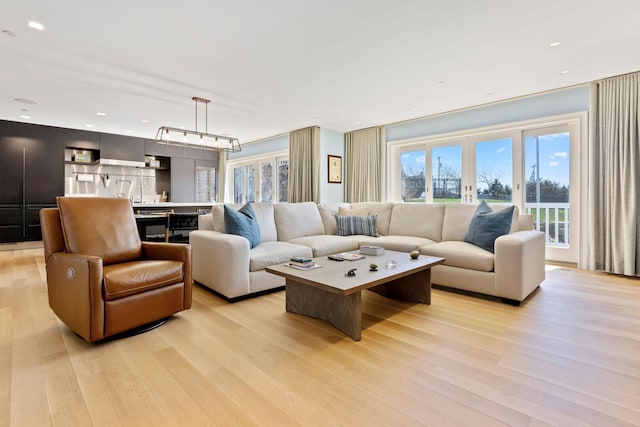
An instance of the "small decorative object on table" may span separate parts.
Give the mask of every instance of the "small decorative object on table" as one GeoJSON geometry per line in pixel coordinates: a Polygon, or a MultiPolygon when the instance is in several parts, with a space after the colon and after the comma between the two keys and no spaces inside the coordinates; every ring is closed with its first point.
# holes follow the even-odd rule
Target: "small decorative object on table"
{"type": "Polygon", "coordinates": [[[356,271],[357,269],[353,268],[355,269],[352,269],[348,270],[348,272],[344,275],[348,277],[352,277],[356,276],[356,271]]]}
{"type": "Polygon", "coordinates": [[[397,265],[397,261],[394,259],[388,259],[385,264],[386,268],[395,268],[397,265]]]}
{"type": "Polygon", "coordinates": [[[377,271],[377,266],[378,268],[377,264],[373,263],[372,263],[369,265],[370,271],[377,271]]]}
{"type": "Polygon", "coordinates": [[[411,259],[418,259],[418,258],[420,255],[419,251],[415,250],[414,250],[409,253],[411,259]]]}

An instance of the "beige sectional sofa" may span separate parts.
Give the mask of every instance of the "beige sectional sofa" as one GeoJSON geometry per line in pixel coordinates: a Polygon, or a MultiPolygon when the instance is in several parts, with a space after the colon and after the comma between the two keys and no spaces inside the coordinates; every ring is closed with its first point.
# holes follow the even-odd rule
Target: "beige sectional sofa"
{"type": "MultiPolygon", "coordinates": [[[[358,203],[341,205],[341,210],[348,215],[376,215],[379,237],[359,235],[338,236],[334,211],[310,202],[274,205],[263,203],[252,204],[260,229],[260,245],[250,249],[248,240],[243,237],[225,233],[223,205],[214,205],[211,214],[199,216],[199,230],[190,233],[193,260],[192,264],[193,280],[232,300],[284,286],[283,278],[264,272],[266,266],[287,262],[293,256],[320,257],[341,252],[356,250],[362,245],[378,245],[386,249],[407,252],[418,249],[422,254],[444,257],[445,263],[432,268],[432,280],[434,284],[498,297],[509,303],[517,304],[525,299],[545,278],[545,246],[543,233],[532,230],[533,224],[530,215],[520,215],[516,207],[513,215],[511,232],[496,239],[494,253],[465,242],[464,237],[477,206],[457,203],[406,204],[402,203],[358,203]]],[[[239,210],[241,205],[227,205],[239,210]]]]}

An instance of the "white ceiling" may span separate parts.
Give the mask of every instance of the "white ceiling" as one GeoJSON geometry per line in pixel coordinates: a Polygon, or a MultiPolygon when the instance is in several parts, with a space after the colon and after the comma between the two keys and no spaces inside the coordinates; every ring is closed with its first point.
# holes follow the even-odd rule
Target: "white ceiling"
{"type": "Polygon", "coordinates": [[[564,87],[640,70],[640,0],[610,0],[603,2],[584,0],[314,0],[186,0],[86,1],[69,0],[1,0],[0,31],[8,30],[16,36],[0,33],[0,119],[58,126],[96,131],[153,138],[160,125],[195,129],[195,106],[191,96],[209,98],[209,133],[231,134],[244,143],[314,125],[342,132],[415,118],[564,87]],[[30,19],[44,24],[44,32],[27,27],[30,19]],[[15,97],[37,101],[36,106],[17,102],[15,97]],[[549,48],[551,42],[560,42],[559,47],[549,48]]]}

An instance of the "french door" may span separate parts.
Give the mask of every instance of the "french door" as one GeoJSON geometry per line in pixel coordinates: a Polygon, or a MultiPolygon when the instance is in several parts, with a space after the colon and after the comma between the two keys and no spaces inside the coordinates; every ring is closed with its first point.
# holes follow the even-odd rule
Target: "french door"
{"type": "Polygon", "coordinates": [[[535,229],[545,233],[548,260],[577,263],[579,254],[579,196],[579,160],[580,122],[576,120],[561,125],[529,128],[416,143],[391,149],[389,157],[400,167],[392,170],[390,183],[392,200],[410,203],[439,202],[474,203],[484,200],[488,203],[511,203],[517,205],[521,212],[532,214],[535,229]]]}
{"type": "Polygon", "coordinates": [[[513,199],[513,182],[514,178],[513,157],[513,141],[509,136],[500,138],[471,138],[426,144],[417,150],[413,147],[402,150],[400,154],[401,174],[401,200],[408,202],[441,202],[474,203],[480,200],[485,200],[489,203],[511,203],[513,199]]]}
{"type": "Polygon", "coordinates": [[[277,156],[246,161],[228,165],[230,188],[234,203],[267,202],[272,203],[287,202],[288,198],[288,156],[277,156]]]}

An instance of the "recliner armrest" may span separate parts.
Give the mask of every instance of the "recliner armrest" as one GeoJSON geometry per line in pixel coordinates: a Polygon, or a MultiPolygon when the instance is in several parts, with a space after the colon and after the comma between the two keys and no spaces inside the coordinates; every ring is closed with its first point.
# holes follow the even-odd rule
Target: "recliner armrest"
{"type": "Polygon", "coordinates": [[[50,255],[46,265],[49,305],[60,319],[79,335],[90,343],[104,338],[104,304],[102,292],[103,264],[102,258],[95,256],[57,252],[50,255]]]}
{"type": "Polygon", "coordinates": [[[143,254],[145,259],[166,260],[174,260],[183,262],[184,273],[184,284],[185,288],[184,299],[184,305],[185,309],[190,308],[192,303],[192,287],[193,283],[192,276],[192,250],[189,244],[154,242],[142,242],[142,246],[143,254]]]}

